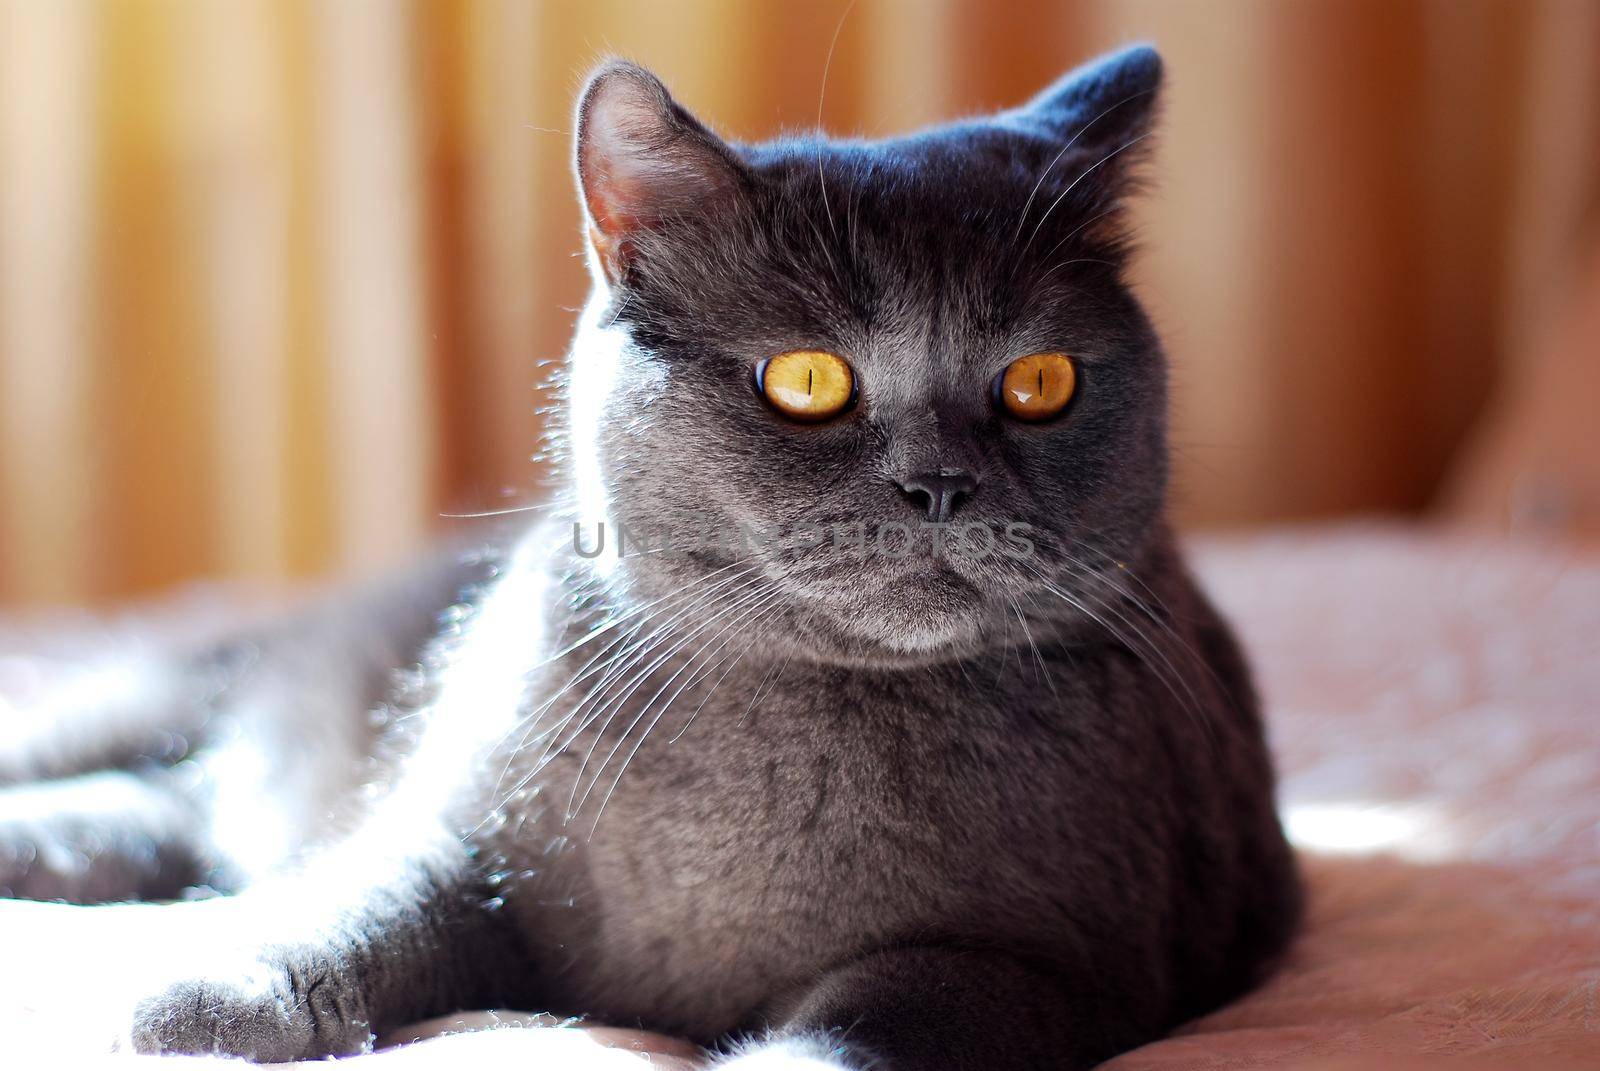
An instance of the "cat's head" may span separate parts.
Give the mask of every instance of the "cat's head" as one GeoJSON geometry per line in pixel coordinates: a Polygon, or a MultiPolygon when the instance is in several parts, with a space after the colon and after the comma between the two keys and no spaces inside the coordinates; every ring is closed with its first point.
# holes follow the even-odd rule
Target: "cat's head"
{"type": "Polygon", "coordinates": [[[641,594],[677,599],[696,589],[730,629],[772,636],[818,656],[871,661],[933,660],[1016,639],[1020,616],[1069,621],[1084,573],[1137,557],[1160,523],[1166,473],[1164,361],[1149,322],[1123,279],[1128,250],[1121,212],[1154,114],[1162,67],[1154,50],[1136,46],[1072,72],[1022,107],[881,142],[798,137],[754,145],[726,143],[683,109],[653,75],[629,63],[608,63],[593,74],[578,105],[576,159],[595,285],[571,355],[568,435],[583,520],[625,526],[632,538],[618,566],[641,594]]]}

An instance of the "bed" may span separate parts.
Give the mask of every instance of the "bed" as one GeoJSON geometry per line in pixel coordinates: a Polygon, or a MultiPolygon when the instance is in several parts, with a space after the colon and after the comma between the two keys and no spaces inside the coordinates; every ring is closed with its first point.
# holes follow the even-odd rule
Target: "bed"
{"type": "MultiPolygon", "coordinates": [[[[1212,538],[1195,544],[1196,565],[1253,652],[1282,776],[1282,812],[1304,862],[1311,894],[1308,925],[1275,977],[1254,994],[1108,1065],[1120,1071],[1266,1066],[1296,1068],[1475,1066],[1600,1067],[1600,553],[1571,545],[1511,543],[1442,530],[1374,524],[1212,538]]],[[[166,954],[156,909],[91,910],[0,901],[0,1065],[51,1066],[86,1045],[116,966],[166,954]]],[[[376,1053],[350,1059],[353,1071],[499,1066],[610,1068],[691,1066],[694,1053],[665,1041],[618,1030],[556,1029],[537,1017],[501,1011],[421,1025],[381,1041],[376,1053]]],[[[215,1065],[211,1060],[165,1060],[160,1066],[215,1065]]],[[[59,636],[85,627],[81,621],[57,624],[59,636]]],[[[24,663],[12,657],[13,684],[24,663]]]]}

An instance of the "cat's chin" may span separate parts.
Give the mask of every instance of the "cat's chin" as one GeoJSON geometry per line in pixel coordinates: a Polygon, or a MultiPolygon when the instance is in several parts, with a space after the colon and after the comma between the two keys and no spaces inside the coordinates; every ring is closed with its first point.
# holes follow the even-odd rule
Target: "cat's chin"
{"type": "Polygon", "coordinates": [[[975,624],[964,621],[947,621],[931,627],[908,622],[904,627],[889,629],[878,641],[887,649],[910,655],[927,655],[963,650],[971,645],[978,638],[975,624]]]}
{"type": "Polygon", "coordinates": [[[881,668],[929,666],[966,657],[981,646],[981,634],[976,625],[961,621],[934,624],[912,620],[897,621],[881,616],[872,622],[837,622],[833,642],[819,644],[824,660],[881,668]]]}
{"type": "Polygon", "coordinates": [[[827,625],[810,636],[829,654],[876,664],[925,663],[966,653],[980,643],[982,632],[981,594],[968,583],[947,572],[936,578],[907,576],[867,590],[856,588],[823,601],[816,609],[827,625]]]}

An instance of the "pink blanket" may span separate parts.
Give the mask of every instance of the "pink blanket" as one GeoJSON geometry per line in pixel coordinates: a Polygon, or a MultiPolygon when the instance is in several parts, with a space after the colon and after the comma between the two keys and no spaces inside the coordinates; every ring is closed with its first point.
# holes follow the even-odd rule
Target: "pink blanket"
{"type": "MultiPolygon", "coordinates": [[[[1309,925],[1276,977],[1255,994],[1111,1064],[1120,1071],[1263,1066],[1303,1068],[1429,1066],[1449,1056],[1451,1065],[1600,1067],[1600,556],[1562,547],[1515,546],[1408,529],[1348,528],[1214,540],[1197,547],[1197,565],[1254,655],[1283,775],[1283,809],[1312,887],[1309,925]]],[[[88,926],[80,909],[0,903],[0,934],[13,944],[0,975],[0,1050],[59,1045],[61,986],[93,1003],[93,958],[139,955],[139,942],[107,914],[88,926]],[[44,979],[75,965],[54,988],[44,979]],[[26,932],[36,952],[16,951],[26,932]]],[[[357,1070],[522,1066],[549,1068],[640,1067],[636,1036],[567,1030],[505,1029],[445,1036],[353,1059],[357,1070]]],[[[651,1067],[685,1066],[661,1043],[651,1067]]],[[[456,1025],[493,1026],[483,1015],[456,1025]]]]}
{"type": "Polygon", "coordinates": [[[1292,838],[1301,849],[1311,888],[1310,923],[1277,977],[1255,994],[1113,1064],[1120,1071],[1251,1066],[1304,1067],[1430,1066],[1435,1058],[1472,1056],[1485,1065],[1600,1067],[1600,558],[1571,549],[1456,540],[1418,532],[1345,530],[1328,533],[1282,533],[1201,547],[1200,568],[1255,658],[1282,773],[1281,799],[1292,838]]]}

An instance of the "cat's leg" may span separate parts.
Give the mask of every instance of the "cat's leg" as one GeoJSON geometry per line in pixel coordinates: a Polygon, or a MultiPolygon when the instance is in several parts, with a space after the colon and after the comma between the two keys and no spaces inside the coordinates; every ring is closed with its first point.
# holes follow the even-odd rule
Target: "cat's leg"
{"type": "MultiPolygon", "coordinates": [[[[231,943],[243,956],[200,970],[139,1005],[130,1042],[139,1051],[218,1052],[272,1061],[360,1051],[375,1033],[432,1015],[503,1003],[528,967],[519,940],[484,883],[459,832],[483,815],[477,802],[483,758],[515,725],[530,678],[542,658],[543,571],[532,567],[520,551],[510,567],[485,589],[470,620],[441,653],[434,699],[425,713],[410,720],[419,726],[412,751],[398,766],[391,789],[350,837],[328,843],[292,872],[270,872],[235,897],[204,906],[226,921],[231,943]]],[[[290,734],[286,740],[311,758],[304,734],[290,734]]],[[[373,630],[356,626],[358,646],[373,630]]]]}
{"type": "Polygon", "coordinates": [[[212,866],[204,825],[195,804],[170,784],[164,772],[144,777],[125,772],[107,772],[0,789],[0,896],[87,904],[126,900],[174,899],[184,888],[209,879],[212,866]]]}
{"type": "Polygon", "coordinates": [[[1089,1067],[1136,1042],[1141,1035],[1128,1009],[1114,1007],[1109,993],[1099,986],[1084,985],[1005,953],[924,947],[880,952],[831,971],[795,1000],[790,1011],[778,1018],[772,1036],[746,1046],[717,1067],[735,1071],[1028,1071],[1089,1067]]]}
{"type": "Polygon", "coordinates": [[[278,736],[290,738],[290,759],[321,758],[320,752],[369,742],[346,740],[328,729],[363,722],[362,714],[390,692],[392,670],[411,664],[437,627],[437,614],[469,587],[482,582],[491,569],[490,553],[443,551],[411,569],[352,588],[330,591],[293,608],[232,613],[205,637],[182,641],[164,636],[158,627],[128,624],[71,659],[19,657],[25,671],[0,677],[0,786],[66,777],[141,763],[175,761],[207,739],[219,714],[254,725],[261,747],[282,750],[278,736]],[[317,748],[305,747],[308,733],[319,737],[317,748]]]}
{"type": "Polygon", "coordinates": [[[127,1042],[138,1052],[221,1053],[268,1062],[362,1052],[375,1034],[420,1019],[465,1008],[492,1006],[516,976],[521,962],[515,937],[486,903],[487,894],[473,879],[463,846],[427,853],[416,853],[403,862],[383,863],[355,852],[342,858],[335,849],[299,873],[266,879],[233,898],[173,908],[210,912],[189,932],[197,936],[223,934],[228,950],[209,964],[186,957],[186,978],[137,1003],[127,1042]]]}
{"type": "Polygon", "coordinates": [[[96,661],[45,671],[58,678],[35,695],[24,696],[0,689],[0,786],[67,777],[125,766],[140,760],[160,759],[176,740],[195,737],[207,721],[209,701],[235,667],[229,650],[198,656],[148,651],[135,655],[96,661]]]}

